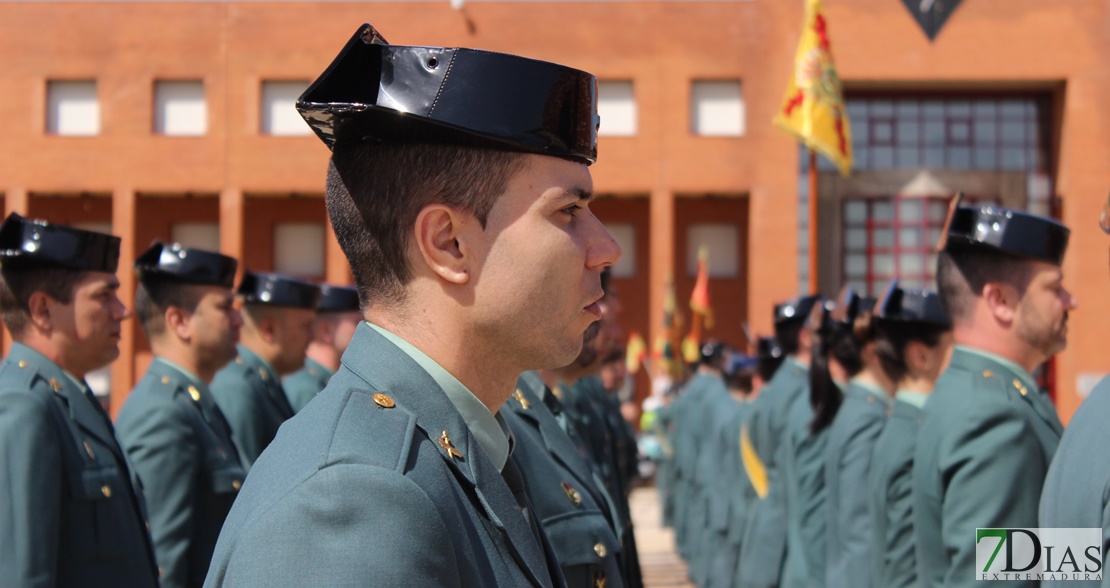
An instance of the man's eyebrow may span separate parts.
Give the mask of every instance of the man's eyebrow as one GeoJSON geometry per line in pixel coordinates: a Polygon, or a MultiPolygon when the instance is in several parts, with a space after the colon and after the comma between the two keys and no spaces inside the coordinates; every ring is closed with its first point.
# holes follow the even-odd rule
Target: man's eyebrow
{"type": "Polygon", "coordinates": [[[578,200],[592,201],[595,195],[593,192],[582,188],[571,188],[564,191],[558,198],[561,199],[565,199],[572,198],[578,200]]]}

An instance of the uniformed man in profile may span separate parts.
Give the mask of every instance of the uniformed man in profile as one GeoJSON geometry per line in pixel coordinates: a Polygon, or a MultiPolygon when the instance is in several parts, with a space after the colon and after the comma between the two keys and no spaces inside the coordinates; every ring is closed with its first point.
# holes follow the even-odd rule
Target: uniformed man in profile
{"type": "MultiPolygon", "coordinates": [[[[1055,586],[1110,585],[1110,578],[1105,565],[1110,562],[1110,467],[1101,456],[1110,443],[1110,377],[1105,377],[1094,388],[1076,411],[1062,437],[1056,454],[1048,470],[1039,507],[1039,526],[1045,528],[1100,528],[1102,553],[1101,582],[1082,583],[1063,579],[1059,576],[1044,579],[1041,586],[1055,586]]],[[[1096,576],[1093,572],[1096,566],[1082,554],[1075,553],[1075,566],[1061,563],[1057,568],[1065,572],[1078,572],[1080,578],[1096,576]]],[[[1110,234],[1110,199],[1101,213],[1100,226],[1103,232],[1110,234]]]]}
{"type": "Polygon", "coordinates": [[[589,208],[593,188],[588,166],[596,159],[596,80],[588,72],[510,55],[468,49],[388,45],[372,26],[363,25],[297,103],[302,115],[332,151],[326,190],[329,219],[354,275],[365,315],[328,386],[284,426],[254,466],[221,535],[206,585],[337,585],[485,587],[563,585],[560,566],[528,500],[503,418],[497,416],[525,370],[568,365],[581,349],[584,330],[600,318],[600,271],[619,260],[620,248],[589,208]]]}
{"type": "Polygon", "coordinates": [[[236,293],[242,305],[243,324],[237,358],[216,373],[211,390],[218,406],[230,424],[233,440],[239,451],[244,466],[248,471],[256,459],[273,439],[282,423],[294,415],[280,378],[301,369],[305,361],[305,352],[311,339],[316,307],[320,293],[319,286],[279,274],[248,272],[244,273],[236,293]]]}
{"type": "MultiPolygon", "coordinates": [[[[1059,222],[1020,211],[990,206],[962,207],[955,198],[938,253],[937,280],[940,297],[953,323],[955,346],[950,363],[924,407],[913,463],[914,515],[918,578],[922,586],[972,586],[977,578],[975,529],[979,528],[1038,528],[1038,505],[1045,476],[1063,430],[1052,403],[1038,388],[1032,375],[1038,366],[1066,347],[1069,313],[1078,303],[1065,287],[1061,266],[1071,232],[1059,222]]],[[[1007,583],[1036,586],[1038,581],[1021,578],[1007,583]]]]}
{"type": "Polygon", "coordinates": [[[208,386],[217,371],[235,358],[242,318],[234,305],[233,285],[238,261],[218,253],[157,242],[137,258],[134,267],[139,283],[136,294],[136,312],[155,356],[146,373],[128,397],[117,417],[117,432],[122,445],[143,482],[143,491],[147,501],[156,556],[162,573],[162,588],[202,586],[218,535],[245,476],[229,427],[208,386]]]}
{"type": "Polygon", "coordinates": [[[118,298],[119,281],[116,276],[120,242],[118,237],[27,219],[11,213],[0,228],[0,314],[14,341],[0,368],[0,585],[13,586],[99,587],[104,586],[157,587],[158,573],[147,525],[142,489],[115,437],[108,415],[95,398],[84,379],[87,374],[117,359],[122,324],[131,314],[118,298]]]}
{"type": "Polygon", "coordinates": [[[321,286],[321,295],[317,305],[313,336],[307,350],[304,367],[283,379],[282,384],[294,413],[298,412],[317,394],[322,390],[339,366],[341,357],[362,318],[357,290],[353,288],[326,284],[321,286]]]}

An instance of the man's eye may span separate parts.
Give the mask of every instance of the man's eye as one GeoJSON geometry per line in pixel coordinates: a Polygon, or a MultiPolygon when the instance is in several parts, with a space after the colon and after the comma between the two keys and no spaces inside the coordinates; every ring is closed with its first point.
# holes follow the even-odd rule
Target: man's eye
{"type": "Polygon", "coordinates": [[[579,205],[575,204],[563,209],[562,212],[566,213],[573,217],[583,208],[579,205]]]}

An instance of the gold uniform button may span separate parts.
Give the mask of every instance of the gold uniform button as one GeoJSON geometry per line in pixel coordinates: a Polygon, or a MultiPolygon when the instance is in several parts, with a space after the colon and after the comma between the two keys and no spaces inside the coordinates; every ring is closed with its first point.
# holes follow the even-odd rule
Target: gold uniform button
{"type": "Polygon", "coordinates": [[[317,370],[314,369],[316,368],[310,368],[309,371],[310,375],[314,375],[313,376],[317,375],[317,370]]]}
{"type": "Polygon", "coordinates": [[[164,384],[169,384],[171,380],[172,379],[168,376],[164,376],[161,378],[161,382],[164,384]]]}
{"type": "Polygon", "coordinates": [[[101,489],[101,491],[104,497],[109,498],[111,497],[111,488],[107,485],[103,485],[101,489]]]}
{"type": "Polygon", "coordinates": [[[162,578],[164,574],[164,570],[162,566],[159,566],[158,569],[158,576],[160,580],[162,578]]]}
{"type": "Polygon", "coordinates": [[[1014,379],[1013,383],[1016,389],[1024,396],[1027,394],[1027,389],[1018,379],[1014,379]]]}
{"type": "Polygon", "coordinates": [[[985,378],[990,378],[993,376],[993,372],[990,370],[984,370],[981,375],[985,378]]]}
{"type": "Polygon", "coordinates": [[[91,446],[87,440],[83,440],[83,445],[87,453],[91,459],[96,459],[95,454],[91,447],[91,446]]]}
{"type": "Polygon", "coordinates": [[[604,558],[606,556],[607,552],[606,546],[600,542],[594,545],[594,550],[598,557],[604,558]]]}
{"type": "Polygon", "coordinates": [[[580,506],[582,501],[580,494],[570,483],[563,481],[565,482],[561,482],[561,486],[568,498],[574,506],[580,506]]]}
{"type": "Polygon", "coordinates": [[[373,395],[373,401],[378,405],[383,408],[391,408],[395,407],[395,403],[391,397],[385,394],[381,393],[377,393],[373,395]]]}
{"type": "Polygon", "coordinates": [[[264,382],[269,380],[268,379],[268,375],[264,368],[259,368],[259,374],[261,378],[264,382]]]}
{"type": "Polygon", "coordinates": [[[146,529],[149,534],[151,531],[151,527],[149,521],[146,521],[145,524],[146,529]]]}
{"type": "Polygon", "coordinates": [[[189,385],[188,390],[190,396],[194,402],[199,402],[201,397],[198,390],[195,386],[189,385]]]}
{"type": "Polygon", "coordinates": [[[241,489],[241,482],[238,480],[234,480],[232,483],[233,488],[237,491],[241,489]]]}
{"type": "Polygon", "coordinates": [[[243,361],[241,357],[237,357],[235,361],[236,364],[241,365],[243,364],[243,361]]]}
{"type": "Polygon", "coordinates": [[[27,365],[26,361],[25,361],[22,360],[18,362],[18,366],[21,368],[25,368],[27,365]]]}

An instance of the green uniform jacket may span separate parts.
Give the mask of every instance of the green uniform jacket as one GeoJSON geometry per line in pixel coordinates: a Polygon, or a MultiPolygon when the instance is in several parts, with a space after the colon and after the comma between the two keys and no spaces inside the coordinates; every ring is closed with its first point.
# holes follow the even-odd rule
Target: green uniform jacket
{"type": "Polygon", "coordinates": [[[692,427],[690,414],[698,412],[705,396],[710,394],[709,388],[720,384],[720,378],[705,374],[698,374],[691,379],[681,394],[672,404],[673,433],[671,439],[674,452],[674,522],[676,542],[679,552],[688,559],[692,556],[688,535],[690,527],[689,522],[693,505],[692,494],[694,487],[694,479],[698,458],[695,441],[695,432],[692,427]]]}
{"type": "Polygon", "coordinates": [[[784,588],[816,588],[824,586],[826,549],[826,451],[829,435],[828,427],[814,435],[809,428],[814,416],[807,393],[797,398],[790,410],[785,433],[783,466],[786,490],[787,548],[781,583],[784,588]]]}
{"type": "Polygon", "coordinates": [[[0,367],[0,492],[4,506],[0,510],[0,585],[24,588],[103,587],[107,586],[156,587],[158,573],[148,532],[141,487],[115,437],[107,414],[82,388],[46,357],[16,342],[0,367]]]}
{"type": "Polygon", "coordinates": [[[674,434],[674,403],[679,399],[675,398],[672,402],[657,409],[653,429],[660,443],[661,453],[660,461],[656,464],[655,477],[655,484],[659,494],[662,505],[662,526],[674,528],[675,524],[675,498],[674,494],[676,470],[674,462],[674,450],[672,438],[674,434]]]}
{"type": "Polygon", "coordinates": [[[230,430],[206,385],[157,357],[128,397],[117,418],[117,432],[121,443],[142,481],[149,511],[156,558],[162,572],[161,584],[163,588],[202,586],[220,530],[246,475],[231,437],[230,430]]]}
{"type": "Polygon", "coordinates": [[[459,588],[550,586],[563,583],[557,566],[550,570],[544,543],[537,539],[511,488],[440,386],[416,361],[364,322],[357,329],[337,373],[314,401],[284,427],[252,469],[222,531],[205,585],[211,588],[222,586],[435,586],[459,588]]]}
{"type": "Polygon", "coordinates": [[[311,358],[306,357],[304,367],[283,379],[282,385],[289,403],[294,413],[298,412],[325,387],[333,372],[311,358]]]}
{"type": "Polygon", "coordinates": [[[515,442],[512,455],[519,467],[536,517],[550,541],[569,588],[595,588],[599,584],[612,588],[622,588],[619,556],[620,546],[612,520],[611,501],[602,487],[596,483],[588,461],[579,452],[571,438],[561,429],[554,415],[545,404],[545,394],[542,381],[526,374],[518,383],[519,396],[514,394],[499,412],[512,431],[515,442]]]}
{"type": "Polygon", "coordinates": [[[690,577],[699,585],[705,585],[715,545],[707,545],[712,530],[727,520],[727,508],[719,500],[715,501],[710,489],[716,486],[720,471],[721,455],[724,449],[718,444],[714,431],[718,413],[728,404],[735,404],[720,376],[706,375],[710,380],[702,396],[687,410],[683,426],[688,432],[690,457],[695,463],[688,489],[688,513],[686,519],[690,555],[689,560],[690,577]],[[714,512],[723,515],[723,519],[712,520],[714,512]]]}
{"type": "MultiPolygon", "coordinates": [[[[1110,586],[1110,576],[1105,565],[1110,562],[1110,466],[1104,458],[1106,449],[1110,444],[1110,378],[1104,378],[1093,390],[1071,419],[1048,471],[1039,508],[1041,528],[1102,528],[1102,582],[1090,582],[1043,580],[1041,586],[1110,586]]],[[[1091,568],[1094,564],[1076,553],[1077,563],[1081,572],[1091,568]]],[[[1073,571],[1070,566],[1064,565],[1064,571],[1073,571]]]]}
{"type": "Polygon", "coordinates": [[[874,391],[855,383],[849,383],[844,394],[844,400],[829,428],[825,470],[826,508],[827,523],[825,540],[826,548],[825,587],[830,588],[866,588],[872,585],[882,587],[886,585],[870,583],[868,573],[871,563],[871,518],[867,486],[873,453],[879,436],[887,419],[889,400],[881,391],[874,391]]]}
{"type": "MultiPolygon", "coordinates": [[[[957,345],[948,370],[942,375],[925,408],[914,459],[914,529],[917,545],[919,578],[923,586],[969,587],[977,580],[975,528],[1038,528],[1037,511],[1044,479],[1063,429],[1052,406],[1042,396],[1027,373],[1012,364],[957,345]]],[[[1037,581],[1022,581],[1015,584],[1035,586],[1037,581]]]]}
{"type": "Polygon", "coordinates": [[[921,409],[907,402],[895,399],[890,418],[884,427],[875,447],[869,477],[869,489],[872,528],[871,547],[871,585],[882,588],[910,588],[917,585],[916,554],[913,527],[913,461],[917,435],[923,415],[921,409]]]}
{"type": "Polygon", "coordinates": [[[763,588],[778,586],[786,551],[786,501],[783,465],[785,447],[784,438],[788,413],[795,399],[808,397],[808,369],[789,358],[778,370],[753,403],[747,427],[752,443],[766,471],[767,479],[767,494],[753,504],[742,548],[738,584],[745,588],[763,588]]]}
{"type": "Polygon", "coordinates": [[[242,463],[248,471],[258,457],[274,438],[280,426],[294,414],[277,375],[266,362],[243,345],[238,345],[239,356],[216,374],[211,386],[212,394],[231,427],[233,440],[240,453],[242,463]]]}
{"type": "Polygon", "coordinates": [[[730,396],[714,411],[710,446],[714,455],[710,463],[716,470],[712,485],[707,488],[709,503],[708,523],[706,527],[706,539],[701,543],[707,552],[705,562],[706,568],[704,586],[708,588],[731,587],[734,581],[745,521],[746,504],[754,493],[747,482],[741,461],[739,443],[741,422],[747,411],[748,403],[739,402],[730,396]]]}

